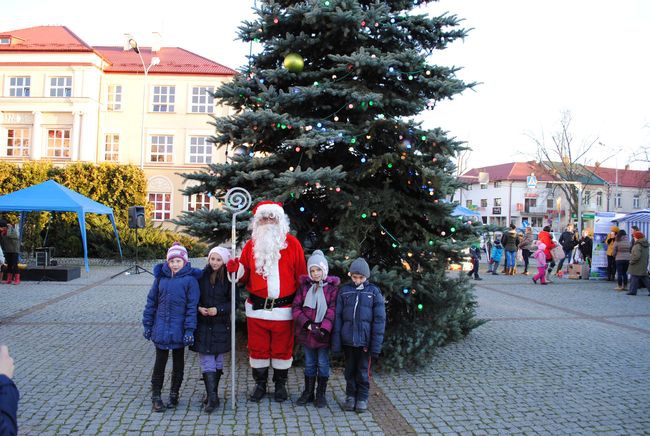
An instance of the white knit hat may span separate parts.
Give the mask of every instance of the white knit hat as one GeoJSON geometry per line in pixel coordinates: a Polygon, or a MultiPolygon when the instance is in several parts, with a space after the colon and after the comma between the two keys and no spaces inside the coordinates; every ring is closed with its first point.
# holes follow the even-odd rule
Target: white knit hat
{"type": "Polygon", "coordinates": [[[231,256],[231,251],[227,248],[219,246],[213,247],[210,251],[208,255],[208,260],[212,254],[215,253],[219,254],[222,259],[224,263],[226,263],[230,260],[231,256]]]}
{"type": "Polygon", "coordinates": [[[174,242],[172,246],[168,250],[166,258],[168,261],[174,258],[181,258],[186,264],[189,260],[188,257],[188,253],[185,247],[179,242],[174,242]]]}
{"type": "Polygon", "coordinates": [[[328,273],[328,263],[321,250],[315,250],[308,260],[307,267],[308,273],[312,266],[320,268],[323,274],[323,281],[327,277],[328,273]]]}

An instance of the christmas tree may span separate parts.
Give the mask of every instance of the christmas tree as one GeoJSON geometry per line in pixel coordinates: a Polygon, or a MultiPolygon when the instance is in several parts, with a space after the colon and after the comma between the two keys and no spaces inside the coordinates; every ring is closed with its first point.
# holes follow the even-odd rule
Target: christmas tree
{"type": "MultiPolygon", "coordinates": [[[[234,186],[249,190],[254,202],[269,199],[283,202],[292,227],[308,255],[318,247],[329,257],[331,272],[345,279],[348,264],[359,255],[365,257],[372,269],[371,281],[379,285],[387,302],[387,327],[381,364],[392,369],[423,364],[437,346],[464,336],[479,323],[474,318],[475,302],[467,279],[447,276],[446,272],[475,234],[475,224],[450,217],[453,206],[444,201],[457,187],[453,159],[464,147],[439,128],[426,130],[413,117],[472,86],[456,77],[457,68],[432,64],[434,53],[467,34],[454,15],[430,17],[414,8],[427,2],[410,1],[312,0],[308,1],[260,0],[255,21],[242,23],[239,38],[261,44],[262,51],[250,57],[250,63],[229,83],[216,90],[215,98],[237,110],[234,115],[215,119],[215,146],[228,148],[227,163],[210,165],[206,172],[183,175],[196,183],[185,194],[208,193],[218,198],[234,186]]],[[[187,227],[192,234],[217,243],[230,238],[231,214],[220,208],[184,214],[177,222],[187,227]]],[[[240,239],[246,234],[246,218],[238,223],[240,239]]]]}

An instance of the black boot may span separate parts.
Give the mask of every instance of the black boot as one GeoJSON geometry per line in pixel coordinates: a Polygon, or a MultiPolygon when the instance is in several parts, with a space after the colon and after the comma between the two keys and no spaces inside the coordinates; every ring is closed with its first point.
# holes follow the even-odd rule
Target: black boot
{"type": "Polygon", "coordinates": [[[263,398],[266,393],[267,387],[268,371],[268,367],[264,368],[252,368],[253,379],[254,379],[256,383],[255,388],[251,395],[249,396],[249,400],[253,402],[259,402],[263,398]]]}
{"type": "Polygon", "coordinates": [[[216,389],[217,381],[217,376],[216,372],[207,372],[203,374],[203,378],[206,390],[207,398],[207,403],[205,406],[204,411],[207,413],[211,413],[218,405],[218,401],[216,389]]]}
{"type": "Polygon", "coordinates": [[[276,402],[282,402],[288,399],[288,392],[286,387],[288,376],[288,369],[275,369],[274,367],[273,379],[275,386],[274,398],[276,402]]]}
{"type": "Polygon", "coordinates": [[[305,382],[305,386],[304,390],[301,395],[296,402],[296,404],[301,405],[305,405],[309,402],[314,401],[314,392],[316,377],[314,376],[310,376],[304,375],[305,382]]]}
{"type": "Polygon", "coordinates": [[[164,373],[160,376],[152,375],[152,412],[162,412],[165,410],[165,406],[161,398],[161,393],[164,380],[164,373]]]}
{"type": "Polygon", "coordinates": [[[318,377],[318,384],[314,404],[317,408],[327,407],[328,405],[326,397],[326,390],[328,381],[328,377],[318,377]]]}
{"type": "Polygon", "coordinates": [[[169,401],[166,408],[174,408],[178,405],[179,401],[179,394],[180,388],[182,384],[184,373],[180,371],[174,372],[172,374],[171,386],[170,390],[169,401]]]}

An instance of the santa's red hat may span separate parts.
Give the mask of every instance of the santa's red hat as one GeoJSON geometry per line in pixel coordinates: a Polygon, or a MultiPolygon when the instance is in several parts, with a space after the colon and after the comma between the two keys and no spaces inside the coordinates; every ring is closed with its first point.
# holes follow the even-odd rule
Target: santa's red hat
{"type": "Polygon", "coordinates": [[[280,217],[284,215],[284,212],[282,203],[266,200],[267,201],[262,201],[257,204],[253,209],[253,215],[258,215],[258,213],[261,215],[274,215],[280,217]]]}

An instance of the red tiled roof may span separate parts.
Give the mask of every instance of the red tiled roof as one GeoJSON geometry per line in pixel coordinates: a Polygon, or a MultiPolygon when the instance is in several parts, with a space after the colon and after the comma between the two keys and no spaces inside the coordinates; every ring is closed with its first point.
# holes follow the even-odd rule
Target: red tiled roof
{"type": "Polygon", "coordinates": [[[470,183],[476,183],[479,172],[488,172],[490,181],[526,181],[527,177],[534,173],[538,181],[551,181],[556,179],[550,175],[540,166],[533,162],[513,162],[491,166],[471,169],[459,177],[460,180],[470,183]]]}
{"type": "MultiPolygon", "coordinates": [[[[149,70],[149,74],[196,74],[219,75],[235,75],[237,71],[178,47],[163,47],[158,52],[152,53],[151,48],[140,47],[140,53],[146,65],[150,63],[152,56],[158,56],[161,62],[149,70]]],[[[96,46],[95,50],[112,64],[103,70],[108,73],[126,73],[143,74],[143,66],[139,56],[132,50],[124,51],[122,47],[108,47],[96,46]]]]}
{"type": "Polygon", "coordinates": [[[16,30],[5,32],[0,32],[0,36],[12,38],[12,43],[8,45],[0,45],[0,52],[5,51],[36,51],[93,52],[93,48],[91,47],[78,37],[65,26],[38,26],[29,28],[16,30]]]}
{"type": "MultiPolygon", "coordinates": [[[[143,74],[143,67],[140,58],[133,50],[124,51],[122,47],[108,47],[104,46],[92,47],[79,38],[65,26],[39,26],[5,32],[0,32],[0,36],[12,37],[12,43],[8,45],[0,45],[0,52],[13,51],[70,52],[95,52],[110,64],[103,70],[108,73],[126,73],[143,74]]],[[[149,65],[152,56],[159,56],[160,64],[153,67],[148,71],[152,74],[181,74],[224,75],[229,76],[238,73],[232,69],[181,48],[175,47],[164,47],[159,51],[152,55],[151,48],[139,47],[146,66],[149,65]]]]}
{"type": "Polygon", "coordinates": [[[609,168],[590,166],[585,166],[587,168],[599,177],[611,184],[618,184],[619,186],[645,188],[650,188],[650,171],[646,170],[637,170],[623,169],[609,168]]]}

